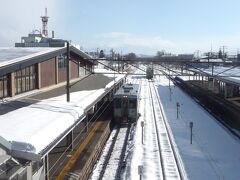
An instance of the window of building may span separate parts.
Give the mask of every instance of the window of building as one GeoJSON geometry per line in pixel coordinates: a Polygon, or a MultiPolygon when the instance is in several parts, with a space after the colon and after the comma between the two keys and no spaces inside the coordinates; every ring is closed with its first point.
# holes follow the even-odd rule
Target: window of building
{"type": "Polygon", "coordinates": [[[18,94],[32,90],[36,88],[35,83],[36,85],[36,73],[35,66],[31,66],[23,69],[21,69],[16,72],[15,73],[15,90],[16,94],[18,94]]]}
{"type": "Polygon", "coordinates": [[[85,68],[80,66],[79,67],[79,75],[80,77],[86,75],[85,68]]]}
{"type": "Polygon", "coordinates": [[[66,68],[66,57],[67,56],[61,55],[59,56],[58,57],[58,68],[61,69],[66,68]]]}
{"type": "Polygon", "coordinates": [[[8,91],[8,77],[6,76],[1,76],[0,79],[0,98],[3,98],[9,96],[8,91]]]}

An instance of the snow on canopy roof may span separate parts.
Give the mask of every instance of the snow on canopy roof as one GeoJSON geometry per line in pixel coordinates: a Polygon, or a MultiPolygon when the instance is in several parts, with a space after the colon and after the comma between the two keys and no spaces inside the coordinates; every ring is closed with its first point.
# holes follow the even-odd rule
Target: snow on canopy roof
{"type": "MultiPolygon", "coordinates": [[[[8,48],[4,47],[6,48],[0,48],[0,67],[6,66],[11,64],[19,62],[32,58],[36,57],[53,52],[66,49],[66,47],[54,48],[56,47],[36,47],[28,48],[12,47],[8,48]]],[[[86,59],[92,59],[92,57],[80,50],[73,46],[70,46],[70,51],[74,52],[80,56],[86,59]]]]}
{"type": "Polygon", "coordinates": [[[221,59],[209,59],[209,60],[205,58],[206,59],[200,59],[200,62],[225,62],[221,59]]]}
{"type": "MultiPolygon", "coordinates": [[[[111,82],[105,86],[105,88],[94,90],[84,91],[80,91],[71,93],[71,102],[66,102],[66,95],[63,95],[48,99],[42,101],[38,103],[27,106],[5,114],[0,116],[0,135],[12,144],[12,150],[20,152],[26,152],[32,154],[43,156],[46,150],[54,141],[60,137],[64,136],[69,130],[82,120],[85,116],[85,110],[90,106],[100,97],[106,93],[108,88],[114,84],[111,82]]],[[[116,83],[125,75],[116,74],[116,83]]],[[[109,74],[105,76],[115,76],[109,74]]]]}
{"type": "Polygon", "coordinates": [[[55,51],[61,49],[65,48],[64,47],[60,48],[48,48],[44,47],[40,48],[32,47],[34,48],[27,48],[12,47],[8,48],[0,48],[0,67],[13,63],[22,61],[28,59],[32,57],[38,56],[43,54],[55,51]]]}
{"type": "MultiPolygon", "coordinates": [[[[240,85],[240,73],[240,68],[236,67],[230,67],[214,66],[213,72],[213,76],[215,76],[215,78],[220,80],[229,82],[235,84],[240,85]],[[238,76],[239,76],[239,77],[235,77],[238,76]]],[[[205,74],[212,75],[212,67],[208,67],[210,68],[206,68],[190,69],[193,71],[198,72],[202,74],[207,73],[205,74]]]]}

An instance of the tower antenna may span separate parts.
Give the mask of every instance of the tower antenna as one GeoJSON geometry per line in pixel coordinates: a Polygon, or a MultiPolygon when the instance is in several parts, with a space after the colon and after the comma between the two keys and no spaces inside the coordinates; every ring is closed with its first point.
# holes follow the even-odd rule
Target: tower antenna
{"type": "Polygon", "coordinates": [[[48,27],[47,29],[48,19],[49,17],[47,15],[47,8],[45,8],[45,16],[41,16],[42,22],[42,34],[46,36],[47,38],[48,36],[48,27]]]}

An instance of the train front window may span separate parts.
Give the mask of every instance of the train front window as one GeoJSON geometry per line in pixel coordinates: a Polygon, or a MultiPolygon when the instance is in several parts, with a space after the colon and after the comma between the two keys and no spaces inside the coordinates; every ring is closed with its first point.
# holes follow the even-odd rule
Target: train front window
{"type": "Polygon", "coordinates": [[[136,100],[129,100],[129,108],[136,108],[137,102],[136,100]]]}
{"type": "Polygon", "coordinates": [[[121,99],[116,99],[115,98],[114,103],[115,108],[121,108],[121,99]]]}
{"type": "Polygon", "coordinates": [[[127,98],[123,98],[122,101],[122,107],[123,109],[128,107],[128,99],[127,98]]]}

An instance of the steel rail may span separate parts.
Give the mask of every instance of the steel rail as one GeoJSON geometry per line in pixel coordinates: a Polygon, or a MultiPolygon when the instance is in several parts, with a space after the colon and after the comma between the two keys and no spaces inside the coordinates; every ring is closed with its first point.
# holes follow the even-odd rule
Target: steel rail
{"type": "Polygon", "coordinates": [[[166,129],[168,135],[171,148],[173,152],[174,157],[176,161],[177,166],[179,175],[180,175],[180,179],[182,179],[183,180],[185,176],[183,172],[184,172],[184,170],[181,163],[177,152],[176,151],[174,144],[174,142],[171,132],[170,134],[170,129],[166,121],[163,110],[161,104],[160,100],[157,94],[158,94],[156,89],[154,86],[154,89],[155,93],[158,98],[157,99],[159,106],[162,116],[164,125],[165,125],[166,129]]]}
{"type": "Polygon", "coordinates": [[[108,164],[112,153],[116,142],[117,140],[118,135],[120,130],[120,128],[118,127],[116,132],[113,138],[113,140],[110,146],[109,151],[108,151],[105,159],[103,163],[103,166],[101,170],[99,175],[98,180],[102,180],[108,164]]]}
{"type": "Polygon", "coordinates": [[[151,101],[153,114],[154,120],[155,130],[157,138],[157,144],[158,148],[159,156],[160,159],[159,159],[161,166],[162,177],[163,179],[164,180],[166,179],[166,173],[164,168],[164,164],[163,157],[161,151],[161,149],[160,138],[157,126],[156,114],[154,106],[153,97],[152,91],[150,86],[150,82],[148,82],[149,86],[150,94],[151,101]]]}
{"type": "MultiPolygon", "coordinates": [[[[179,179],[183,180],[184,178],[183,169],[182,167],[176,151],[174,147],[174,145],[172,137],[168,126],[166,122],[166,120],[164,116],[163,109],[162,109],[160,101],[155,88],[150,86],[154,86],[152,82],[151,81],[149,85],[150,89],[150,93],[153,106],[154,118],[155,125],[158,138],[158,143],[160,143],[160,138],[158,130],[158,124],[156,118],[156,110],[154,104],[154,99],[157,100],[158,106],[159,107],[162,119],[163,125],[166,131],[169,144],[172,151],[172,153],[176,166],[177,169],[176,169],[179,176],[179,179]],[[155,94],[155,97],[158,97],[153,99],[153,94],[155,94]]],[[[160,149],[159,150],[160,155],[161,153],[161,157],[162,161],[161,162],[163,175],[163,179],[167,179],[166,176],[165,167],[165,163],[163,158],[162,157],[162,149],[161,145],[159,145],[160,149]]]]}

